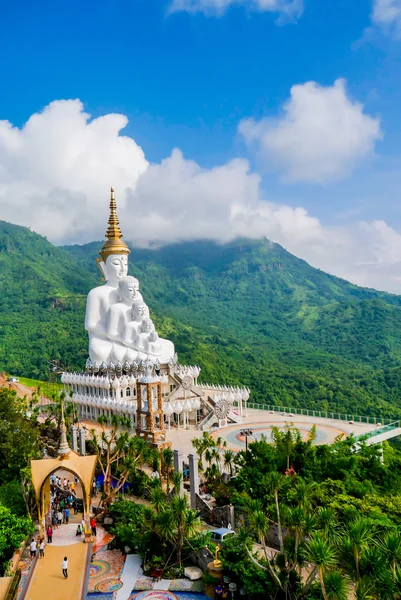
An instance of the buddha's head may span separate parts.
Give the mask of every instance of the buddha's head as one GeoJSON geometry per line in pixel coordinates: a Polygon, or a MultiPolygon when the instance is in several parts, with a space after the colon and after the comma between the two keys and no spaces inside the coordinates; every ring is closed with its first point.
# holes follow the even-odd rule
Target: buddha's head
{"type": "Polygon", "coordinates": [[[134,320],[138,321],[142,321],[145,319],[149,319],[149,309],[147,305],[143,302],[138,302],[140,303],[135,303],[133,306],[133,316],[134,320]]]}
{"type": "Polygon", "coordinates": [[[119,299],[124,302],[132,304],[138,296],[139,286],[139,281],[134,277],[126,276],[119,280],[118,286],[119,290],[119,299]]]}
{"type": "Polygon", "coordinates": [[[99,265],[103,273],[106,282],[113,284],[117,284],[123,278],[127,276],[128,270],[128,254],[112,254],[107,257],[106,262],[102,261],[99,262],[99,265]]]}
{"type": "Polygon", "coordinates": [[[148,333],[152,332],[155,328],[153,322],[150,318],[147,318],[143,320],[141,326],[141,331],[144,333],[148,333]]]}

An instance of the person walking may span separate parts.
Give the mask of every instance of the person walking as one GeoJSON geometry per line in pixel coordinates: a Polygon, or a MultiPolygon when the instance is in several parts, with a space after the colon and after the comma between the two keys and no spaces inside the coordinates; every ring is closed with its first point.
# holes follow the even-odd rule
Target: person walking
{"type": "Polygon", "coordinates": [[[64,557],[64,559],[62,562],[62,571],[64,578],[68,578],[68,558],[66,557],[64,557]]]}
{"type": "Polygon", "coordinates": [[[30,544],[30,556],[31,558],[35,558],[36,556],[37,546],[37,542],[36,542],[33,537],[30,544]]]}
{"type": "Polygon", "coordinates": [[[95,538],[97,534],[97,527],[96,529],[97,524],[95,519],[93,516],[90,521],[91,531],[92,529],[92,534],[95,538]]]}
{"type": "Polygon", "coordinates": [[[52,543],[52,540],[53,530],[50,524],[47,528],[47,533],[48,543],[52,543]]]}
{"type": "Polygon", "coordinates": [[[64,512],[65,516],[65,523],[67,524],[69,523],[70,509],[67,507],[64,512]]]}
{"type": "Polygon", "coordinates": [[[44,539],[42,539],[39,546],[40,556],[40,558],[42,558],[44,557],[45,543],[44,539]]]}
{"type": "Polygon", "coordinates": [[[93,481],[93,496],[96,497],[97,495],[97,486],[95,478],[93,481]]]}
{"type": "Polygon", "coordinates": [[[63,519],[63,515],[61,511],[62,510],[58,510],[57,515],[58,523],[59,527],[62,523],[63,519]]]}

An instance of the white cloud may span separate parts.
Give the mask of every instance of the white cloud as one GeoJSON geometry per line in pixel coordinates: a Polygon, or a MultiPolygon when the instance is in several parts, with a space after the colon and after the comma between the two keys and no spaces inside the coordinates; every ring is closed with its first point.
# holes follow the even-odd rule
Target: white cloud
{"type": "Polygon", "coordinates": [[[42,113],[33,115],[23,128],[17,129],[5,121],[0,122],[0,218],[32,228],[56,243],[71,242],[86,242],[103,238],[108,215],[108,187],[115,185],[120,220],[125,239],[144,245],[154,241],[163,242],[198,239],[229,240],[237,236],[267,237],[318,267],[361,284],[401,292],[401,266],[397,262],[401,254],[401,235],[381,221],[338,228],[325,226],[301,207],[295,208],[268,201],[262,192],[260,175],[252,172],[248,160],[239,158],[211,169],[203,169],[195,162],[185,159],[180,150],[176,150],[159,164],[148,164],[140,147],[132,139],[119,134],[127,119],[121,115],[109,115],[91,120],[78,100],[51,103],[42,113]]]}
{"type": "Polygon", "coordinates": [[[275,165],[283,170],[285,179],[290,182],[304,181],[323,184],[347,176],[360,161],[373,153],[375,142],[381,138],[380,120],[364,113],[362,104],[347,97],[344,79],[338,79],[333,86],[323,87],[312,81],[291,87],[291,98],[284,104],[282,116],[276,118],[248,119],[242,121],[239,126],[239,130],[249,145],[255,145],[262,161],[269,166],[275,165]]]}
{"type": "Polygon", "coordinates": [[[270,12],[278,14],[281,20],[295,20],[300,17],[303,11],[303,0],[173,0],[168,11],[173,12],[185,11],[191,13],[203,13],[209,16],[215,15],[219,16],[223,15],[228,8],[235,5],[241,5],[247,8],[263,12],[270,12]]]}
{"type": "Polygon", "coordinates": [[[393,30],[399,35],[401,34],[401,0],[374,0],[373,5],[372,19],[373,23],[379,26],[393,30]]]}

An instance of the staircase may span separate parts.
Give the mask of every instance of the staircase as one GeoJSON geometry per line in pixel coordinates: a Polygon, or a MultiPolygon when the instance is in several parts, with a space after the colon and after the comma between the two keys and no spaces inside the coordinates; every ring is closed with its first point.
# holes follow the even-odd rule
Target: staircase
{"type": "Polygon", "coordinates": [[[242,423],[242,418],[241,416],[236,414],[235,412],[231,410],[228,415],[227,419],[236,423],[242,423]]]}

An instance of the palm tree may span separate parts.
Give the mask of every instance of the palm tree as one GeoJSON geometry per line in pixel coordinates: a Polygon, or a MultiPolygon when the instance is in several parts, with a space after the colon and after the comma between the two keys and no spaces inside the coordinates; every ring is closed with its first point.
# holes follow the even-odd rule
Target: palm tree
{"type": "Polygon", "coordinates": [[[233,466],[235,455],[235,454],[232,450],[226,449],[223,454],[223,462],[225,469],[229,469],[230,477],[232,477],[233,473],[233,466]]]}
{"type": "Polygon", "coordinates": [[[186,496],[175,495],[172,500],[170,505],[172,517],[172,520],[176,528],[177,561],[178,561],[180,568],[182,564],[182,550],[186,536],[189,536],[194,533],[199,524],[199,520],[195,511],[189,508],[186,496]]]}
{"type": "Polygon", "coordinates": [[[327,598],[329,600],[347,600],[349,595],[349,588],[347,578],[343,573],[339,571],[334,570],[327,573],[324,577],[324,582],[326,590],[327,598]]]}
{"type": "Polygon", "coordinates": [[[346,532],[345,545],[351,547],[354,559],[356,572],[356,576],[357,582],[360,578],[360,556],[362,552],[368,548],[372,541],[373,537],[373,525],[371,520],[363,517],[359,517],[348,525],[346,532]]]}
{"type": "Polygon", "coordinates": [[[316,514],[317,529],[321,530],[325,538],[334,545],[337,546],[341,542],[343,535],[343,531],[338,521],[336,513],[332,508],[328,507],[319,507],[316,514]]]}
{"type": "Polygon", "coordinates": [[[276,509],[278,532],[279,542],[280,548],[280,552],[283,553],[284,551],[284,547],[282,531],[279,505],[278,498],[278,493],[284,484],[285,481],[284,476],[279,473],[275,472],[270,472],[266,479],[267,486],[271,491],[274,497],[276,509]]]}
{"type": "Polygon", "coordinates": [[[397,563],[401,563],[401,535],[398,533],[390,532],[385,535],[383,539],[380,543],[380,547],[390,562],[394,578],[396,575],[397,563]]]}
{"type": "Polygon", "coordinates": [[[314,518],[310,515],[307,512],[303,507],[298,505],[293,508],[287,509],[286,518],[288,525],[288,529],[295,533],[293,552],[293,559],[294,565],[298,563],[299,555],[299,544],[306,532],[310,532],[314,528],[315,522],[314,518]]]}
{"type": "Polygon", "coordinates": [[[179,495],[180,493],[181,485],[182,487],[183,476],[181,472],[173,471],[171,475],[171,480],[173,484],[174,492],[174,494],[179,495]]]}
{"type": "Polygon", "coordinates": [[[152,504],[157,514],[161,513],[166,506],[166,498],[165,494],[162,489],[160,484],[155,487],[151,489],[150,498],[152,504]]]}
{"type": "MultiPolygon", "coordinates": [[[[249,513],[249,521],[250,527],[262,546],[266,562],[271,575],[273,579],[280,589],[284,592],[285,588],[272,565],[271,559],[268,555],[266,542],[266,538],[269,526],[268,519],[264,513],[261,506],[258,502],[253,500],[251,502],[252,508],[249,513]]],[[[253,562],[255,561],[247,548],[248,554],[253,562]]],[[[256,565],[261,566],[257,562],[256,565]]]]}
{"type": "Polygon", "coordinates": [[[376,595],[374,591],[374,586],[372,581],[368,578],[362,577],[364,578],[360,579],[355,588],[356,600],[376,600],[376,595]]]}
{"type": "Polygon", "coordinates": [[[322,593],[324,600],[329,600],[325,585],[324,577],[326,570],[330,569],[336,566],[337,564],[336,550],[324,537],[321,532],[315,532],[311,537],[306,548],[306,556],[310,562],[314,565],[319,576],[322,593]]]}
{"type": "Polygon", "coordinates": [[[192,440],[192,444],[196,450],[199,457],[199,470],[203,472],[203,456],[207,449],[215,446],[215,441],[209,433],[205,431],[200,438],[196,438],[192,440]]]}
{"type": "Polygon", "coordinates": [[[174,454],[172,449],[170,448],[165,448],[162,452],[162,459],[163,461],[166,478],[167,486],[167,493],[169,493],[170,475],[170,473],[173,468],[173,460],[174,454]]]}

